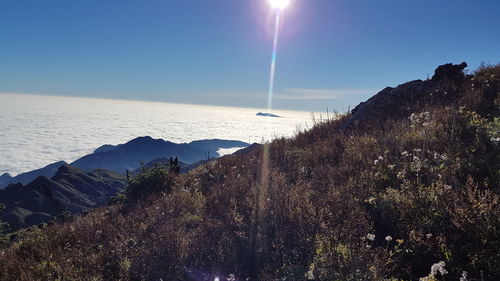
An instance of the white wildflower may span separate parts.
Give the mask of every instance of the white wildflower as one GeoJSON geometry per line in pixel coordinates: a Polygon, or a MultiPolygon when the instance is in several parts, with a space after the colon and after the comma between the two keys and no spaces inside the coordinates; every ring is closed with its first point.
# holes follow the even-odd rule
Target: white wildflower
{"type": "Polygon", "coordinates": [[[228,281],[235,281],[236,279],[235,275],[234,274],[230,274],[228,278],[225,279],[228,281]]]}
{"type": "Polygon", "coordinates": [[[427,126],[429,123],[431,118],[430,117],[430,113],[428,112],[423,112],[419,114],[415,113],[412,113],[409,117],[410,122],[412,127],[415,127],[415,125],[419,124],[423,126],[427,126]]]}
{"type": "Polygon", "coordinates": [[[410,154],[406,151],[403,151],[401,154],[401,155],[406,157],[407,156],[410,154]]]}
{"type": "Polygon", "coordinates": [[[500,142],[500,137],[495,137],[497,138],[492,137],[490,140],[495,143],[496,143],[500,142]]]}
{"type": "Polygon", "coordinates": [[[393,170],[395,167],[395,165],[390,164],[386,166],[391,170],[393,170]]]}
{"type": "Polygon", "coordinates": [[[413,150],[415,151],[414,152],[418,153],[422,152],[422,149],[418,148],[413,150]]]}
{"type": "Polygon", "coordinates": [[[377,165],[379,161],[380,160],[374,160],[374,165],[377,165]]]}
{"type": "Polygon", "coordinates": [[[429,273],[433,276],[436,276],[438,273],[443,276],[448,273],[446,269],[445,270],[445,265],[446,265],[444,261],[439,261],[441,262],[436,263],[431,266],[431,273],[429,273]]]}
{"type": "Polygon", "coordinates": [[[366,235],[366,238],[369,240],[374,241],[375,239],[375,234],[370,234],[370,233],[366,235]]]}
{"type": "Polygon", "coordinates": [[[467,277],[468,274],[467,271],[463,271],[461,276],[459,280],[460,281],[466,281],[468,280],[467,277]]]}
{"type": "Polygon", "coordinates": [[[385,159],[381,156],[379,156],[378,159],[379,160],[381,161],[385,159]]]}
{"type": "Polygon", "coordinates": [[[314,274],[312,270],[309,270],[309,271],[305,273],[305,276],[307,280],[313,280],[315,279],[314,274]]]}
{"type": "Polygon", "coordinates": [[[452,186],[450,185],[444,185],[444,188],[447,190],[451,190],[452,188],[452,186]]]}
{"type": "Polygon", "coordinates": [[[428,233],[427,235],[426,233],[426,238],[429,239],[433,236],[432,233],[428,233]]]}
{"type": "Polygon", "coordinates": [[[412,113],[409,117],[409,118],[411,121],[416,118],[417,118],[417,114],[416,113],[412,113]]]}
{"type": "Polygon", "coordinates": [[[387,236],[386,235],[385,240],[388,242],[392,241],[393,238],[391,236],[387,236]]]}
{"type": "Polygon", "coordinates": [[[430,113],[428,112],[423,112],[421,113],[420,114],[420,118],[424,119],[425,121],[429,121],[430,119],[430,113]]]}
{"type": "Polygon", "coordinates": [[[414,123],[418,123],[419,121],[419,117],[416,113],[412,113],[409,117],[409,119],[412,124],[414,123]]]}

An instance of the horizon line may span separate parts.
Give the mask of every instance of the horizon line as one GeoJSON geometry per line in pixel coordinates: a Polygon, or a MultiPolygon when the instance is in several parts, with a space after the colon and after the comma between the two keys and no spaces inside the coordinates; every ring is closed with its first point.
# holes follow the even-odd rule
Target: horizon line
{"type": "MultiPolygon", "coordinates": [[[[91,99],[89,100],[95,99],[99,100],[116,101],[133,102],[156,103],[171,104],[182,105],[195,106],[214,107],[231,108],[235,108],[254,109],[261,112],[267,112],[266,107],[258,108],[260,107],[242,106],[227,105],[211,104],[191,103],[181,102],[172,102],[156,100],[129,99],[119,98],[106,97],[90,96],[70,95],[56,94],[36,93],[6,92],[0,92],[0,95],[6,95],[37,96],[41,96],[61,98],[91,99]]],[[[302,110],[279,107],[272,110],[281,111],[303,112],[314,113],[325,113],[329,112],[328,107],[321,111],[315,110],[302,110]]]]}

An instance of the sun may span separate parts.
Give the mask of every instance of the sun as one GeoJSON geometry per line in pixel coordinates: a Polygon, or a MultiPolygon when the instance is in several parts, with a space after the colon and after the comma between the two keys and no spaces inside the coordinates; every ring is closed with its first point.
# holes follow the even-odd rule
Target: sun
{"type": "Polygon", "coordinates": [[[290,0],[269,0],[269,2],[273,8],[279,9],[283,9],[287,7],[290,3],[290,0]]]}

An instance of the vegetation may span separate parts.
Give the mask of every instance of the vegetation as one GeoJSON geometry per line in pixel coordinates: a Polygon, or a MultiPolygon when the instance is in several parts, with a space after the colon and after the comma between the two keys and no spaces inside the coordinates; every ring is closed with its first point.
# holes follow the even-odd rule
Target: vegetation
{"type": "Polygon", "coordinates": [[[138,175],[131,177],[128,185],[124,192],[124,194],[129,202],[134,202],[145,198],[152,193],[155,194],[163,193],[164,194],[170,192],[174,183],[174,179],[176,174],[172,172],[171,166],[161,164],[157,164],[150,168],[142,167],[141,171],[138,175]]]}
{"type": "MultiPolygon", "coordinates": [[[[0,220],[0,236],[6,232],[8,228],[8,224],[0,220]]],[[[5,206],[4,205],[0,203],[0,214],[2,213],[5,208],[5,206]]]]}
{"type": "Polygon", "coordinates": [[[499,117],[500,65],[482,68],[458,84],[452,81],[439,86],[439,91],[452,93],[454,97],[407,105],[414,111],[409,116],[391,117],[343,130],[339,129],[349,114],[321,123],[291,139],[282,138],[242,155],[232,155],[209,162],[186,175],[176,175],[164,167],[150,168],[131,180],[127,195],[138,199],[133,204],[119,203],[98,209],[72,221],[23,232],[20,238],[0,250],[0,280],[215,280],[225,280],[370,280],[500,280],[500,158],[500,121],[499,117]]]}

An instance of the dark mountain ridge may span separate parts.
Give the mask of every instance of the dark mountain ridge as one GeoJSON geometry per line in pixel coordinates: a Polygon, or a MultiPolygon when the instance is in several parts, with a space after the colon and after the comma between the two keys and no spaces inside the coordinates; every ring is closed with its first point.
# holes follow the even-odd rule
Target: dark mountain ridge
{"type": "Polygon", "coordinates": [[[59,161],[48,165],[40,169],[38,169],[28,172],[23,173],[13,177],[6,173],[0,176],[0,188],[5,187],[10,184],[17,183],[26,184],[32,181],[39,176],[52,177],[62,165],[67,163],[63,161],[59,161]]]}
{"type": "Polygon", "coordinates": [[[11,230],[15,230],[21,228],[40,223],[50,221],[56,216],[64,212],[76,214],[97,207],[101,206],[108,202],[109,198],[117,194],[126,185],[126,181],[125,177],[114,172],[102,170],[95,170],[91,172],[87,172],[66,164],[60,167],[51,179],[43,176],[39,176],[31,182],[25,185],[19,183],[11,185],[0,191],[0,203],[4,204],[6,208],[0,217],[0,219],[9,223],[11,230]]]}
{"type": "MultiPolygon", "coordinates": [[[[111,171],[125,175],[126,170],[132,171],[138,169],[141,165],[160,158],[178,157],[183,162],[188,165],[192,165],[208,158],[215,158],[220,156],[217,151],[222,148],[247,147],[247,143],[239,141],[216,139],[199,140],[180,144],[146,136],[136,138],[126,143],[118,145],[104,145],[98,148],[92,153],[82,157],[70,164],[85,171],[92,171],[98,169],[102,169],[111,171]]],[[[39,176],[44,176],[50,179],[62,165],[67,163],[63,161],[59,161],[51,164],[43,168],[20,174],[14,177],[6,173],[0,176],[0,189],[14,183],[28,184],[39,176]]]]}
{"type": "Polygon", "coordinates": [[[93,153],[85,156],[71,163],[71,165],[84,170],[91,170],[100,168],[124,174],[126,170],[132,171],[140,167],[141,163],[145,164],[155,159],[160,158],[178,157],[183,162],[187,164],[192,164],[210,157],[219,157],[217,150],[221,148],[245,147],[249,144],[239,141],[214,139],[212,140],[202,140],[179,144],[159,139],[154,139],[147,136],[136,138],[126,143],[115,146],[106,145],[99,148],[93,153]]]}

